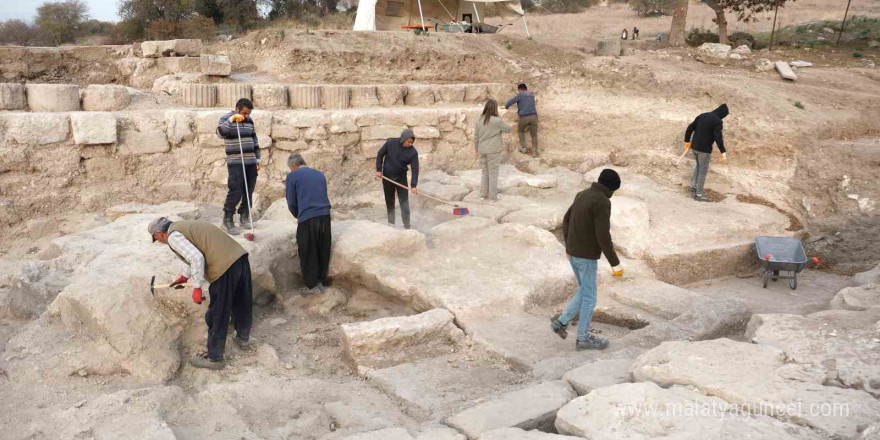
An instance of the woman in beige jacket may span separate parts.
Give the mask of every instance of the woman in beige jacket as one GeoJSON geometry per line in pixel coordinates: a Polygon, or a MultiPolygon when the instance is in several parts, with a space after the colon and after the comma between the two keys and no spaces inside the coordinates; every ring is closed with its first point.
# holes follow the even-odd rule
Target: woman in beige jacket
{"type": "Polygon", "coordinates": [[[512,127],[505,123],[498,115],[497,102],[493,99],[489,99],[485,105],[483,112],[475,125],[475,147],[482,169],[481,198],[486,199],[498,200],[497,185],[503,145],[501,133],[510,133],[512,127]]]}

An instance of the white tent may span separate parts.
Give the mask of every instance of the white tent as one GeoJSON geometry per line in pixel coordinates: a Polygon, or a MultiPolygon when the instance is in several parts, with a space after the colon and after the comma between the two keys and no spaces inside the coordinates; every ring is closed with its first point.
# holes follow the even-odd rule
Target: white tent
{"type": "Polygon", "coordinates": [[[392,30],[400,30],[406,26],[430,26],[430,19],[436,19],[446,22],[453,21],[460,22],[467,21],[473,24],[483,23],[485,3],[494,3],[500,15],[505,19],[523,18],[527,34],[528,32],[525,16],[519,0],[360,0],[353,29],[359,31],[392,30]]]}

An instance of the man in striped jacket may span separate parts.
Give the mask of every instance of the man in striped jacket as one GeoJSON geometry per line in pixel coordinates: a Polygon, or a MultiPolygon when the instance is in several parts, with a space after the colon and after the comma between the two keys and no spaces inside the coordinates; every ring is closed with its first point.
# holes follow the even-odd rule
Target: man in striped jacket
{"type": "Polygon", "coordinates": [[[251,219],[247,199],[253,200],[253,195],[258,173],[261,168],[260,159],[260,150],[253,120],[249,117],[254,105],[251,100],[243,98],[237,101],[234,110],[221,117],[218,124],[217,133],[224,141],[227,158],[228,184],[228,192],[224,206],[223,228],[230,234],[238,234],[233,218],[237,207],[240,215],[240,226],[246,229],[251,227],[251,219]],[[249,193],[245,197],[245,188],[249,193]]]}

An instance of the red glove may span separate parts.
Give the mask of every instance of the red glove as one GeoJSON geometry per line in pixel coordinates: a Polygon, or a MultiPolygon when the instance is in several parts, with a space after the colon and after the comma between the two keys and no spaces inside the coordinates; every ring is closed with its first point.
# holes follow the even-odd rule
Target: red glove
{"type": "Polygon", "coordinates": [[[169,285],[169,287],[177,289],[182,289],[185,287],[181,285],[187,282],[188,278],[184,276],[181,275],[173,282],[169,285]]]}
{"type": "Polygon", "coordinates": [[[192,298],[193,302],[197,304],[201,304],[204,299],[201,288],[195,288],[193,289],[192,298]]]}

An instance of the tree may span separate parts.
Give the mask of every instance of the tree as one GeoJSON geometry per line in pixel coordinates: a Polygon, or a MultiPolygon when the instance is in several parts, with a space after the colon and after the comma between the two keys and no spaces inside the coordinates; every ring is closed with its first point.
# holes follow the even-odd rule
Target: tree
{"type": "Polygon", "coordinates": [[[669,35],[669,45],[675,47],[681,47],[686,45],[686,24],[689,0],[677,0],[677,4],[673,14],[673,18],[669,35]]]}
{"type": "Polygon", "coordinates": [[[73,42],[75,38],[79,33],[84,22],[88,20],[87,8],[85,2],[81,0],[66,0],[62,2],[48,2],[41,5],[37,10],[36,26],[42,31],[50,35],[54,45],[58,45],[69,42],[73,42]]]}
{"type": "Polygon", "coordinates": [[[0,22],[0,44],[11,44],[23,46],[27,46],[37,42],[39,31],[36,27],[18,19],[12,19],[5,22],[0,22]]]}
{"type": "MultiPolygon", "coordinates": [[[[716,17],[713,21],[717,24],[718,28],[719,42],[722,44],[730,44],[727,26],[728,23],[725,15],[725,11],[730,11],[736,13],[738,21],[746,22],[755,20],[756,15],[765,11],[771,10],[777,5],[777,0],[704,0],[702,1],[715,12],[716,17]]],[[[783,7],[787,0],[779,0],[779,5],[783,7]]],[[[793,2],[796,0],[788,0],[793,2]]]]}

